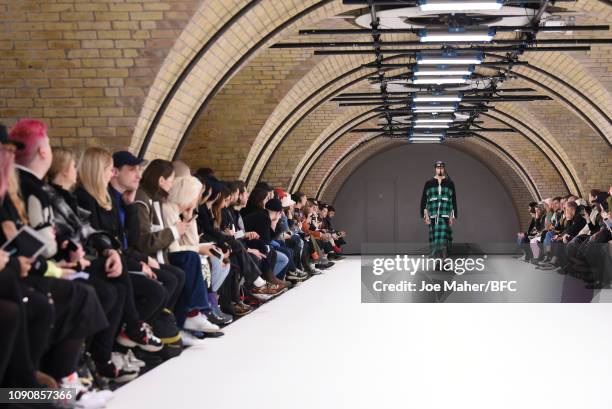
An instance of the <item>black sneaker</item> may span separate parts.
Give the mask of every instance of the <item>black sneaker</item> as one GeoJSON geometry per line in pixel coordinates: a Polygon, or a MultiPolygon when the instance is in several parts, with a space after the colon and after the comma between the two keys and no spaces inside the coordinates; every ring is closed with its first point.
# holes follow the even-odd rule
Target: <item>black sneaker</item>
{"type": "Polygon", "coordinates": [[[209,311],[205,311],[204,314],[211,323],[218,325],[225,325],[229,324],[232,320],[229,321],[225,319],[210,309],[209,311]]]}
{"type": "Polygon", "coordinates": [[[333,266],[336,263],[329,261],[328,262],[324,264],[320,263],[319,264],[315,264],[315,267],[318,269],[324,270],[329,268],[333,266]]]}
{"type": "Polygon", "coordinates": [[[149,324],[141,322],[139,327],[132,329],[127,329],[124,327],[121,331],[116,340],[118,344],[128,348],[133,348],[137,346],[141,349],[150,352],[155,352],[159,351],[163,348],[163,344],[161,340],[153,334],[152,330],[149,324]]]}
{"type": "Polygon", "coordinates": [[[164,309],[152,323],[151,322],[154,335],[159,338],[164,345],[174,344],[180,341],[180,335],[179,330],[177,326],[175,318],[172,312],[166,309],[164,309]]]}
{"type": "Polygon", "coordinates": [[[139,369],[134,367],[130,367],[123,365],[119,365],[119,363],[114,363],[113,361],[109,361],[104,363],[96,363],[96,367],[98,374],[108,381],[118,383],[124,383],[132,380],[136,378],[139,374],[139,369]]]}
{"type": "Polygon", "coordinates": [[[303,281],[307,279],[309,275],[302,271],[288,271],[286,275],[286,279],[292,281],[303,281]]]}

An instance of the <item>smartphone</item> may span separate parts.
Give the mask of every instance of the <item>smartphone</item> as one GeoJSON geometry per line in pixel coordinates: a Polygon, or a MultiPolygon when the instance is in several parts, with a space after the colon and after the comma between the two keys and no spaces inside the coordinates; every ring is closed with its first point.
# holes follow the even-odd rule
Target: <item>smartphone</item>
{"type": "Polygon", "coordinates": [[[182,222],[189,223],[194,220],[197,216],[198,215],[194,213],[190,219],[186,221],[183,215],[184,214],[180,214],[180,219],[182,222]]]}
{"type": "Polygon", "coordinates": [[[217,257],[218,258],[222,260],[224,256],[223,255],[223,254],[215,249],[210,249],[211,253],[215,254],[217,257]]]}

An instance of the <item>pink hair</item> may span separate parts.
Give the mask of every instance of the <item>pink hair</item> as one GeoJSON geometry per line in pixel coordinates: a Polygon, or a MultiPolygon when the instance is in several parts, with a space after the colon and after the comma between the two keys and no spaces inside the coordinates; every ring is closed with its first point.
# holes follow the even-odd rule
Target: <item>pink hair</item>
{"type": "Polygon", "coordinates": [[[47,133],[47,125],[41,121],[32,119],[21,119],[13,126],[9,134],[9,138],[15,141],[22,142],[25,146],[25,148],[16,152],[16,160],[18,163],[27,164],[33,156],[34,152],[39,146],[39,142],[45,138],[47,133]]]}

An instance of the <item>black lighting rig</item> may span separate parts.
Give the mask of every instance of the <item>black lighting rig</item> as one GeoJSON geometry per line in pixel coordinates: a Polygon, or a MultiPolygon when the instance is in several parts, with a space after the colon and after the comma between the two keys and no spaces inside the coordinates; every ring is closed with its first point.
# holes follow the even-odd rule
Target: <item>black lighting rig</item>
{"type": "Polygon", "coordinates": [[[526,53],[556,51],[589,51],[592,44],[611,44],[612,39],[576,39],[572,38],[552,39],[537,39],[537,33],[553,32],[610,30],[608,25],[594,25],[584,26],[557,24],[542,24],[543,15],[561,10],[555,4],[567,1],[531,0],[343,0],[346,5],[366,5],[367,9],[359,9],[362,28],[369,22],[369,28],[339,29],[315,29],[299,30],[302,36],[330,35],[345,36],[370,34],[371,41],[277,43],[273,48],[314,48],[314,55],[373,55],[375,59],[360,68],[376,70],[366,78],[376,92],[342,93],[331,99],[341,106],[372,106],[381,118],[377,128],[353,128],[352,132],[379,133],[374,137],[402,138],[414,143],[440,143],[449,138],[460,138],[474,136],[489,132],[515,132],[509,128],[488,128],[481,126],[478,116],[496,102],[522,102],[552,99],[547,96],[537,94],[532,88],[508,88],[501,85],[516,78],[512,71],[513,67],[529,64],[518,59],[526,53]],[[385,28],[381,23],[380,12],[390,13],[413,16],[400,19],[400,27],[385,28]],[[409,34],[418,36],[418,40],[405,40],[383,41],[383,34],[409,34]],[[499,33],[515,33],[515,38],[494,38],[499,33]],[[504,18],[511,22],[521,18],[522,25],[502,24],[504,18]],[[516,17],[523,9],[526,16],[516,17]]]}

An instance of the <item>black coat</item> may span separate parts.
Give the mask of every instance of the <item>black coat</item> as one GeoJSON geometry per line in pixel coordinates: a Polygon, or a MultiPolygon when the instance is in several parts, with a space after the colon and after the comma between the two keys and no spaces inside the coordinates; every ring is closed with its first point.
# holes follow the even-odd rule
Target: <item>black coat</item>
{"type": "MultiPolygon", "coordinates": [[[[123,244],[127,234],[125,227],[120,222],[120,221],[115,201],[111,210],[108,210],[99,205],[96,199],[92,196],[83,188],[79,187],[74,191],[79,205],[90,212],[90,222],[95,230],[102,230],[110,234],[115,240],[117,244],[126,257],[127,266],[128,270],[135,271],[141,271],[140,262],[148,262],[148,256],[131,249],[125,248],[123,244]]],[[[113,194],[111,197],[114,201],[113,194]]]]}
{"type": "Polygon", "coordinates": [[[576,236],[584,227],[586,224],[586,220],[577,213],[571,220],[566,220],[565,228],[561,234],[563,235],[567,234],[572,238],[576,236]]]}
{"type": "Polygon", "coordinates": [[[230,242],[232,238],[224,234],[218,229],[215,228],[214,223],[214,216],[211,210],[205,205],[203,205],[198,208],[198,220],[197,218],[198,231],[201,236],[201,242],[215,242],[220,248],[225,249],[229,248],[230,242]]]}
{"type": "Polygon", "coordinates": [[[264,209],[260,209],[253,212],[244,217],[244,222],[246,231],[252,231],[256,232],[259,236],[260,240],[264,242],[267,246],[270,244],[274,236],[274,232],[271,226],[271,220],[268,211],[264,209]]]}

